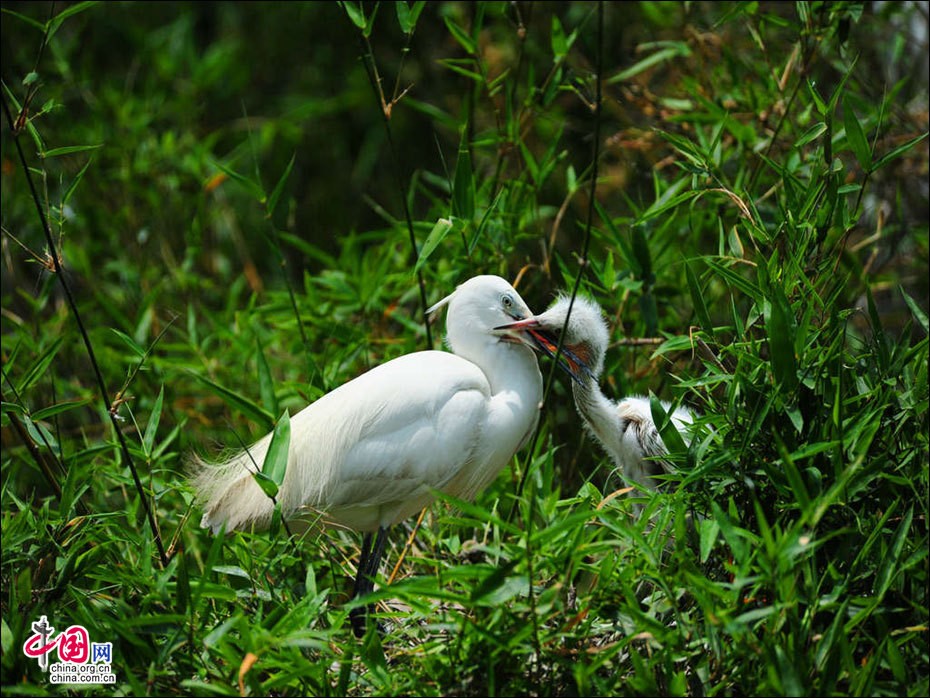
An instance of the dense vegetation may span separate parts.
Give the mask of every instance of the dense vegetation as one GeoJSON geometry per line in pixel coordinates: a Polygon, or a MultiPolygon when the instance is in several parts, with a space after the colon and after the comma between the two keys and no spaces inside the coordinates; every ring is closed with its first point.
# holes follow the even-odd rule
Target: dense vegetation
{"type": "Polygon", "coordinates": [[[3,3],[2,28],[2,682],[4,694],[203,695],[926,695],[928,691],[928,195],[926,3],[3,3]],[[660,491],[618,495],[624,484],[581,427],[566,380],[541,361],[549,390],[537,438],[475,503],[441,501],[393,535],[377,596],[384,633],[353,638],[345,604],[358,553],[358,536],[341,530],[289,540],[286,530],[215,538],[197,526],[201,515],[185,477],[185,460],[245,444],[332,388],[390,357],[440,344],[441,324],[426,330],[422,309],[479,272],[504,275],[537,311],[574,285],[604,306],[613,336],[602,387],[609,396],[653,393],[703,414],[690,446],[668,440],[677,469],[660,491]],[[53,686],[21,648],[41,614],[56,628],[82,624],[93,641],[112,641],[115,686],[53,686]]]}

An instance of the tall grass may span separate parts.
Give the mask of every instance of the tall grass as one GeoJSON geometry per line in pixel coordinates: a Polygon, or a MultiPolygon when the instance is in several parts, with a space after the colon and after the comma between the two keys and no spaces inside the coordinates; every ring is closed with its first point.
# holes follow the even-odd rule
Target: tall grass
{"type": "Polygon", "coordinates": [[[928,690],[928,277],[926,41],[915,52],[914,25],[927,20],[923,5],[835,3],[368,3],[47,5],[3,3],[3,98],[14,128],[3,128],[2,668],[4,694],[553,695],[925,695],[928,690]],[[381,361],[440,342],[424,325],[422,308],[477,272],[503,274],[536,310],[576,282],[609,313],[612,339],[602,388],[612,396],[652,392],[703,415],[691,443],[668,441],[677,470],[657,493],[618,494],[626,486],[584,434],[566,383],[554,371],[537,439],[475,503],[442,499],[393,538],[376,595],[383,632],[356,641],[346,620],[359,540],[349,532],[207,535],[184,474],[185,458],[247,443],[322,394],[381,361]],[[93,641],[112,641],[116,686],[55,687],[21,648],[41,614],[57,628],[83,624],[93,641]],[[21,148],[37,193],[33,198],[16,149],[21,148]]]}

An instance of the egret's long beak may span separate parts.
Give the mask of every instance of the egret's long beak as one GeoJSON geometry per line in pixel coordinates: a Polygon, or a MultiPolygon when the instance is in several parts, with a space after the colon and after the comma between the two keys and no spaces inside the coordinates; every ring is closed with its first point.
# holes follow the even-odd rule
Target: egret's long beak
{"type": "Polygon", "coordinates": [[[563,345],[559,351],[559,343],[556,334],[545,328],[536,317],[526,319],[496,327],[494,331],[517,331],[530,341],[523,341],[530,347],[556,360],[559,366],[577,383],[582,384],[582,374],[585,374],[593,380],[597,380],[584,357],[583,352],[572,346],[563,345]]]}
{"type": "Polygon", "coordinates": [[[519,344],[523,344],[528,346],[532,349],[537,350],[536,341],[532,336],[530,332],[524,330],[523,323],[530,322],[533,318],[526,319],[524,315],[505,311],[505,312],[514,322],[491,328],[491,333],[499,337],[503,341],[519,344]]]}

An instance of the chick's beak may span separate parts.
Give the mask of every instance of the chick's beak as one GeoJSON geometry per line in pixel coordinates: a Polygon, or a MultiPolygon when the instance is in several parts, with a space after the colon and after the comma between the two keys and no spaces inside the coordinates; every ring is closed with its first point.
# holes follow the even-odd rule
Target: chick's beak
{"type": "Polygon", "coordinates": [[[508,336],[529,346],[535,350],[557,360],[558,365],[576,382],[582,383],[581,377],[583,373],[594,379],[596,378],[584,359],[569,346],[563,345],[560,350],[557,335],[543,326],[535,316],[493,328],[496,331],[507,332],[508,336]]]}

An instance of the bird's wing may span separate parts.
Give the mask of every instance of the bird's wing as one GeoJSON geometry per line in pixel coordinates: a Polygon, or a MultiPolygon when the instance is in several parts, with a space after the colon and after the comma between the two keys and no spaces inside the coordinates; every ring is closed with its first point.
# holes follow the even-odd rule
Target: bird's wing
{"type": "MultiPolygon", "coordinates": [[[[667,455],[668,451],[653,419],[649,397],[630,396],[617,402],[617,413],[628,427],[622,435],[620,448],[625,461],[636,465],[632,466],[649,475],[653,475],[670,472],[671,466],[663,457],[667,455]],[[642,458],[651,458],[656,459],[647,464],[642,458]]],[[[693,422],[693,415],[687,408],[680,406],[672,413],[672,422],[678,431],[687,439],[687,426],[693,422]]],[[[671,406],[667,401],[661,401],[665,410],[669,410],[671,406]]],[[[627,475],[639,480],[634,471],[627,475]]]]}
{"type": "MultiPolygon", "coordinates": [[[[433,488],[441,488],[470,463],[487,423],[490,387],[484,373],[471,362],[448,352],[426,351],[403,356],[378,366],[323,396],[292,417],[288,466],[276,498],[286,519],[305,509],[325,513],[328,518],[362,531],[393,523],[419,510],[433,499],[433,488]]],[[[221,464],[195,463],[194,485],[205,503],[202,525],[217,531],[224,524],[228,530],[267,526],[275,506],[251,475],[263,465],[270,441],[270,434],[221,464]]]]}
{"type": "Polygon", "coordinates": [[[317,400],[291,420],[291,453],[283,490],[291,502],[324,511],[337,521],[362,530],[398,520],[416,512],[432,499],[432,490],[444,487],[471,459],[486,420],[490,390],[486,377],[474,364],[451,353],[431,351],[402,356],[373,369],[317,400]]]}
{"type": "Polygon", "coordinates": [[[646,398],[634,397],[628,397],[619,401],[617,405],[617,411],[619,415],[632,429],[627,431],[623,438],[624,443],[631,442],[639,453],[639,457],[655,457],[665,455],[666,450],[652,417],[650,401],[646,398]]]}

